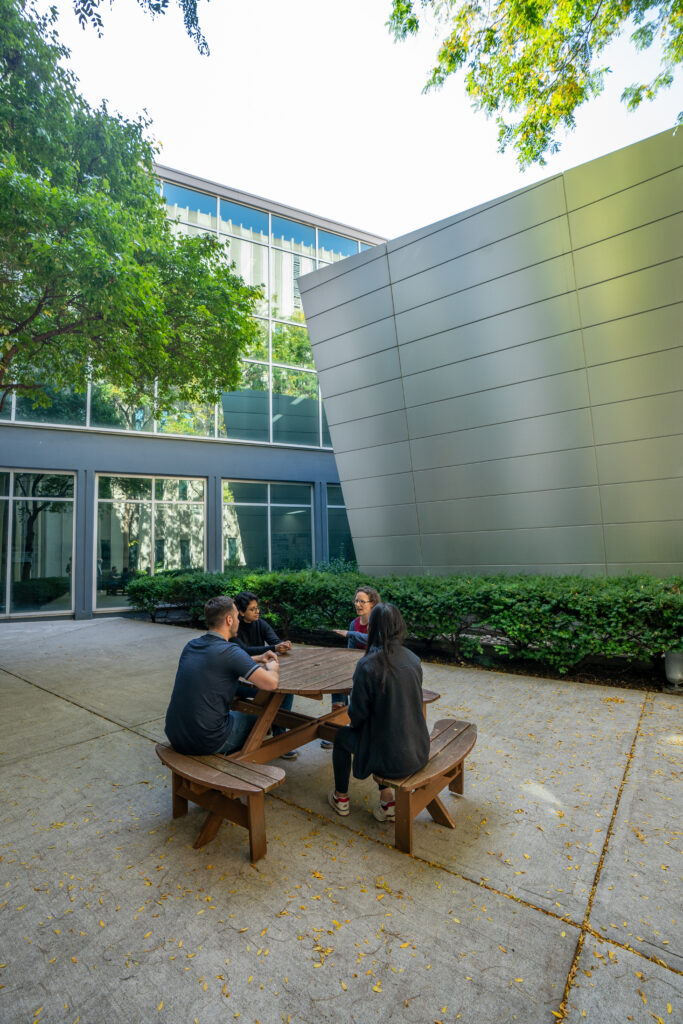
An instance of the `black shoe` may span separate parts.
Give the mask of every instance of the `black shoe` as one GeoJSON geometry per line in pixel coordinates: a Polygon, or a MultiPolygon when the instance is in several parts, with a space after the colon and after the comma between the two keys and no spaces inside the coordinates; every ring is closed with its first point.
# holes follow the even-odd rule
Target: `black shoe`
{"type": "Polygon", "coordinates": [[[321,748],[325,749],[329,749],[333,747],[333,742],[328,740],[322,740],[320,744],[321,748]]]}
{"type": "Polygon", "coordinates": [[[295,749],[284,753],[280,755],[281,759],[289,760],[292,761],[298,759],[298,753],[295,749]]]}

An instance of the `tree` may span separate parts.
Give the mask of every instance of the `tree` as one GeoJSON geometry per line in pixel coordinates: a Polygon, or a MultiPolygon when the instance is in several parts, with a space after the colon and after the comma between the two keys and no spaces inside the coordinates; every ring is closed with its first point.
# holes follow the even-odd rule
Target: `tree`
{"type": "Polygon", "coordinates": [[[176,236],[167,220],[154,171],[154,147],[147,137],[148,122],[111,115],[105,105],[93,110],[77,92],[75,75],[61,64],[69,55],[54,32],[55,10],[41,17],[22,0],[0,0],[0,226],[0,410],[11,392],[30,397],[34,406],[51,404],[47,388],[85,390],[89,379],[108,382],[129,407],[155,403],[155,415],[181,401],[217,402],[223,392],[240,385],[240,355],[258,336],[251,314],[261,293],[235,274],[225,246],[214,236],[176,236]]]}
{"type": "MultiPolygon", "coordinates": [[[[190,38],[194,40],[201,55],[209,55],[209,49],[208,44],[199,26],[197,10],[197,0],[177,0],[177,4],[182,9],[185,28],[190,38]]],[[[83,29],[89,24],[93,26],[100,36],[104,25],[99,11],[103,0],[73,0],[73,9],[83,29]]],[[[150,13],[153,18],[160,14],[165,14],[168,9],[170,0],[137,0],[138,4],[144,9],[150,13]]]]}
{"type": "MultiPolygon", "coordinates": [[[[651,81],[627,85],[620,98],[633,110],[645,99],[653,100],[661,89],[671,87],[677,66],[683,61],[683,7],[680,0],[497,0],[483,5],[474,0],[419,0],[419,5],[433,15],[446,32],[424,91],[440,87],[449,76],[466,67],[465,87],[476,109],[497,115],[499,150],[512,146],[522,167],[535,162],[544,164],[544,154],[557,152],[559,131],[574,128],[576,108],[601,92],[610,69],[599,61],[605,47],[630,26],[636,26],[630,37],[636,49],[643,50],[657,42],[661,47],[660,69],[651,81]]],[[[398,41],[419,31],[418,0],[393,0],[388,26],[398,41]]]]}

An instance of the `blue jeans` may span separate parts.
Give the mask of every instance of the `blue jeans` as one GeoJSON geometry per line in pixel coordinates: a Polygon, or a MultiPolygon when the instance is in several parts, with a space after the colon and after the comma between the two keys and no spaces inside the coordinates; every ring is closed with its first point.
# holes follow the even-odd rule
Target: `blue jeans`
{"type": "MultiPolygon", "coordinates": [[[[250,684],[244,684],[240,683],[237,688],[236,695],[244,697],[253,698],[258,691],[257,687],[250,684]]],[[[287,694],[284,698],[280,706],[281,710],[290,711],[293,703],[293,694],[287,694]]],[[[283,727],[274,725],[272,730],[274,736],[280,735],[286,731],[283,727]]],[[[246,714],[238,712],[231,712],[231,714],[246,714]]],[[[246,715],[250,720],[254,716],[246,715]]]]}

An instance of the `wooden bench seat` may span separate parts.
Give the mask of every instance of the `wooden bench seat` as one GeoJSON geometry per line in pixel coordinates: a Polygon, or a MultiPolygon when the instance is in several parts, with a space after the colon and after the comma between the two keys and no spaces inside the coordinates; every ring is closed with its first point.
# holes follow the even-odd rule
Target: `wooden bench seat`
{"type": "Polygon", "coordinates": [[[467,722],[446,719],[438,721],[432,730],[429,761],[420,771],[401,779],[384,779],[376,776],[377,781],[395,790],[395,847],[407,853],[412,853],[412,823],[417,814],[426,807],[435,822],[450,828],[455,828],[457,824],[439,798],[439,794],[447,785],[451,792],[462,795],[464,790],[464,761],[476,742],[477,730],[475,725],[467,722]]]}
{"type": "Polygon", "coordinates": [[[187,813],[189,801],[195,802],[209,812],[193,844],[194,848],[199,848],[214,839],[223,820],[227,819],[249,830],[250,860],[255,861],[266,855],[265,808],[264,794],[285,780],[284,769],[268,765],[246,763],[224,755],[181,755],[168,745],[158,744],[156,748],[157,757],[172,770],[172,809],[174,819],[187,813]]]}

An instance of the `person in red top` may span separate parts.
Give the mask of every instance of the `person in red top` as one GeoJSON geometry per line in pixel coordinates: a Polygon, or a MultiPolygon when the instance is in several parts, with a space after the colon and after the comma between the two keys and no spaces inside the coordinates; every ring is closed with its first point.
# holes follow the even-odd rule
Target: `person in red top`
{"type": "MultiPolygon", "coordinates": [[[[336,634],[347,639],[347,648],[365,650],[367,646],[368,623],[370,614],[373,608],[380,603],[380,595],[376,589],[370,586],[357,588],[354,597],[354,604],[358,615],[350,624],[348,630],[333,630],[336,634]]],[[[332,698],[332,709],[348,704],[348,696],[336,694],[332,698]]],[[[321,747],[328,749],[332,748],[332,742],[327,740],[321,740],[321,747]]]]}

